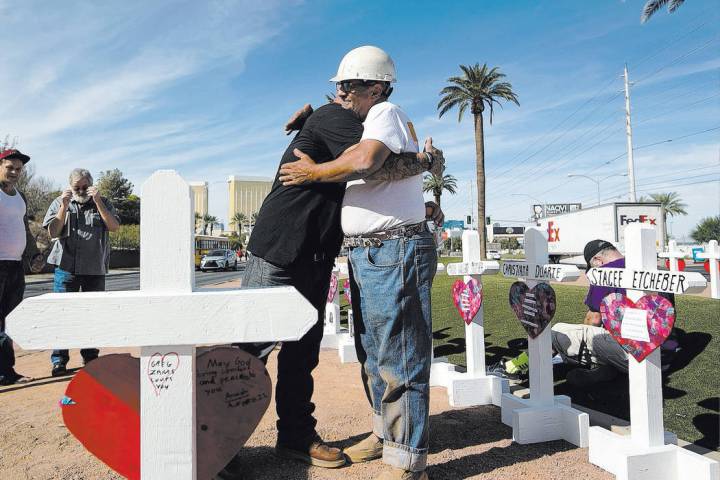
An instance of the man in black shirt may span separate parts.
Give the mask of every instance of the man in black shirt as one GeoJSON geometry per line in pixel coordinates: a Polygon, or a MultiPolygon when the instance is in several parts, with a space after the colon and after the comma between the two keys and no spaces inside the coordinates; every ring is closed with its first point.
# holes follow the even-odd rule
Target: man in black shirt
{"type": "MultiPolygon", "coordinates": [[[[260,210],[247,248],[248,260],[242,287],[293,286],[318,310],[318,321],[303,338],[296,342],[283,343],[278,358],[276,398],[278,438],[276,450],[279,455],[328,468],[335,468],[346,464],[341,450],[327,446],[315,431],[316,421],[312,415],[315,407],[311,400],[313,389],[312,370],[317,366],[323,330],[323,315],[332,267],[340,250],[343,234],[340,225],[340,217],[345,188],[345,183],[310,184],[299,186],[283,186],[276,173],[276,179],[260,210]]],[[[363,128],[360,119],[351,111],[332,103],[318,108],[307,120],[284,153],[280,164],[297,161],[294,149],[302,150],[320,163],[333,160],[361,139],[363,128]]],[[[428,169],[432,163],[444,163],[441,150],[431,149],[431,156],[424,153],[395,155],[366,169],[367,178],[400,178],[417,174],[428,169]]],[[[264,360],[275,344],[242,344],[243,348],[264,360]]]]}

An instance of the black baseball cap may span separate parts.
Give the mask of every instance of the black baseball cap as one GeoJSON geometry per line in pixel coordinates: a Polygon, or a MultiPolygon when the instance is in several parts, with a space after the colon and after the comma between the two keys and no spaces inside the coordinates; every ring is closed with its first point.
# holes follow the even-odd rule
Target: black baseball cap
{"type": "Polygon", "coordinates": [[[20,159],[25,165],[30,160],[30,156],[23,154],[19,150],[15,149],[8,149],[0,152],[0,160],[5,159],[20,159]]]}
{"type": "Polygon", "coordinates": [[[584,258],[587,264],[586,271],[591,269],[590,260],[601,251],[610,248],[615,248],[613,244],[607,241],[598,239],[588,242],[584,248],[584,258]]]}

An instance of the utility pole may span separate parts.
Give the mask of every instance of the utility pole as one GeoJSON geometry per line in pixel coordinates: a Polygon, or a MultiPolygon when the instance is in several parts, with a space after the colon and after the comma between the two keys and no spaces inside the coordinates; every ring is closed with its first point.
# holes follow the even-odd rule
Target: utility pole
{"type": "Polygon", "coordinates": [[[630,202],[637,202],[636,194],[634,168],[631,118],[629,80],[627,64],[625,64],[624,73],[625,101],[626,123],[627,148],[628,170],[628,174],[630,193],[630,202]]]}

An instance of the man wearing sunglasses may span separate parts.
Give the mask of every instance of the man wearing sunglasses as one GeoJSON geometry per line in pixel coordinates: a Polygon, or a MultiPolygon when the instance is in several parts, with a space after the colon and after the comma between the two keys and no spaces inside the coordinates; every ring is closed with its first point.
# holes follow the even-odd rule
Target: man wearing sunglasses
{"type": "Polygon", "coordinates": [[[402,109],[388,101],[396,78],[394,63],[387,53],[376,47],[364,46],[350,51],[341,62],[335,78],[337,97],[343,108],[353,111],[363,122],[364,131],[360,142],[333,162],[316,163],[306,151],[294,150],[300,160],[280,166],[280,179],[286,185],[325,185],[329,182],[348,182],[342,206],[342,226],[349,253],[350,277],[358,357],[362,365],[362,378],[373,413],[372,434],[344,451],[353,462],[363,462],[381,457],[390,467],[377,478],[384,480],[421,480],[429,478],[425,472],[429,439],[429,385],[432,339],[430,294],[437,263],[436,244],[427,227],[421,174],[401,179],[379,181],[363,178],[367,172],[393,154],[418,151],[418,142],[413,125],[402,109]]]}

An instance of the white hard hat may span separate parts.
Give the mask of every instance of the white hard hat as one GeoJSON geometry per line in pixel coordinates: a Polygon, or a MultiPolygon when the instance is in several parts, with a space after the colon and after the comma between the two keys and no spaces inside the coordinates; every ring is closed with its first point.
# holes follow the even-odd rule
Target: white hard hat
{"type": "Polygon", "coordinates": [[[362,46],[352,50],[345,55],[341,61],[336,76],[330,79],[331,82],[340,82],[346,80],[369,80],[389,82],[396,82],[396,72],[394,63],[390,56],[380,48],[373,46],[362,46]]]}

